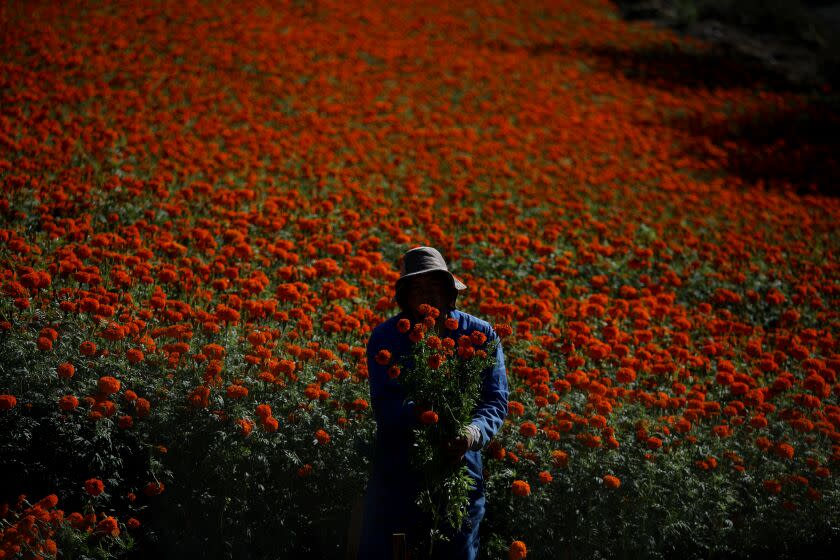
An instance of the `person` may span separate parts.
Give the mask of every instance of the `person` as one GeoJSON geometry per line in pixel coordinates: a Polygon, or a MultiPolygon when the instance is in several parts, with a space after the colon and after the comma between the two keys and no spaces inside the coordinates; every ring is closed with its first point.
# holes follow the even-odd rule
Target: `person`
{"type": "MultiPolygon", "coordinates": [[[[443,256],[435,248],[423,246],[411,249],[403,255],[394,300],[402,310],[374,328],[367,343],[367,359],[371,404],[377,426],[372,465],[364,497],[358,556],[360,560],[393,559],[393,533],[405,533],[409,548],[430,520],[415,503],[421,485],[418,477],[410,469],[412,430],[418,423],[414,403],[406,400],[404,389],[397,378],[390,378],[386,368],[375,361],[378,351],[384,348],[391,352],[393,364],[411,348],[408,335],[397,330],[398,320],[408,317],[413,324],[421,319],[420,306],[425,303],[439,309],[434,330],[440,337],[447,336],[456,339],[477,329],[485,334],[489,343],[499,339],[492,325],[486,321],[457,309],[457,295],[467,287],[450,272],[443,256]],[[450,318],[457,320],[457,330],[446,330],[445,322],[450,318]]],[[[458,532],[449,531],[450,542],[435,543],[436,557],[451,560],[475,560],[479,546],[479,525],[485,514],[485,493],[481,451],[501,427],[507,415],[508,387],[502,346],[500,340],[495,353],[496,364],[482,371],[481,393],[470,424],[453,440],[446,444],[444,451],[453,462],[464,461],[475,484],[469,495],[470,501],[467,518],[458,532]]]]}

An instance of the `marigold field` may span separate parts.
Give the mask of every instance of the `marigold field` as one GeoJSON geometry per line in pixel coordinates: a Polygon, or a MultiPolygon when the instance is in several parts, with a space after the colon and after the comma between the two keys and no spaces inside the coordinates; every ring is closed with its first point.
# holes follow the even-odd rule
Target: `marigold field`
{"type": "Polygon", "coordinates": [[[710,46],[645,22],[625,23],[607,0],[502,2],[306,1],[48,2],[14,0],[0,8],[0,558],[345,558],[353,507],[365,488],[374,430],[364,349],[372,328],[399,310],[391,299],[402,253],[418,244],[436,246],[468,287],[457,306],[500,327],[510,387],[508,420],[483,453],[488,501],[481,532],[481,558],[720,558],[813,555],[838,543],[840,432],[840,273],[836,92],[794,90],[755,69],[710,52],[710,46]]]}

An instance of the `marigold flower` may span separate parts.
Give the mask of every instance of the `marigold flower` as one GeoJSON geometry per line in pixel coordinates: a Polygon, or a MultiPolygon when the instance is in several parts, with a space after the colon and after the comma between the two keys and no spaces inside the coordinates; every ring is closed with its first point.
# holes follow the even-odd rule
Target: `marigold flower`
{"type": "Polygon", "coordinates": [[[612,475],[605,475],[603,478],[604,485],[609,488],[614,489],[619,488],[620,484],[620,479],[612,475]]]}
{"type": "Polygon", "coordinates": [[[496,323],[493,325],[493,329],[501,340],[505,338],[513,333],[513,329],[509,324],[496,323]]]}
{"type": "Polygon", "coordinates": [[[424,339],[425,334],[423,330],[413,328],[409,334],[409,338],[412,343],[417,343],[424,339]]]}
{"type": "Polygon", "coordinates": [[[368,408],[369,404],[366,400],[361,398],[356,398],[352,403],[352,409],[359,411],[363,411],[368,408]]]}
{"type": "Polygon", "coordinates": [[[792,459],[794,456],[794,449],[792,445],[786,443],[782,443],[775,447],[775,454],[780,457],[786,459],[792,459]]]}
{"type": "Polygon", "coordinates": [[[165,487],[162,482],[149,482],[144,488],[143,492],[147,496],[152,496],[159,495],[164,492],[165,487]]]}
{"type": "Polygon", "coordinates": [[[138,398],[135,402],[135,410],[139,418],[140,417],[146,417],[150,412],[150,402],[146,399],[142,398],[138,398]]]}
{"type": "Polygon", "coordinates": [[[130,364],[136,364],[143,361],[145,357],[142,351],[136,348],[131,348],[126,353],[126,357],[130,364]]]}
{"type": "Polygon", "coordinates": [[[539,479],[542,484],[546,484],[550,483],[553,479],[552,475],[547,471],[541,471],[538,475],[539,479]]]}
{"type": "Polygon", "coordinates": [[[315,437],[318,442],[323,445],[329,443],[331,439],[330,435],[322,429],[320,429],[315,432],[315,437]]]}
{"type": "Polygon", "coordinates": [[[265,431],[272,433],[276,431],[279,427],[279,422],[276,418],[272,417],[266,417],[262,422],[262,426],[265,431]]]}
{"type": "Polygon", "coordinates": [[[71,411],[76,409],[79,403],[78,399],[72,395],[67,395],[59,398],[59,408],[63,411],[71,411]]]}
{"type": "Polygon", "coordinates": [[[101,520],[97,525],[95,529],[95,533],[105,534],[116,537],[120,534],[120,529],[119,529],[117,520],[113,517],[109,516],[101,520]]]}
{"type": "Polygon", "coordinates": [[[120,390],[121,386],[121,382],[117,379],[112,376],[102,376],[98,381],[97,385],[100,392],[104,395],[110,395],[116,393],[120,390]]]}
{"type": "Polygon", "coordinates": [[[69,379],[73,377],[75,372],[74,365],[68,362],[65,362],[56,367],[56,371],[59,377],[65,379],[69,379]]]}
{"type": "Polygon", "coordinates": [[[449,317],[444,321],[444,325],[446,329],[451,330],[457,330],[458,326],[458,320],[454,317],[449,317]]]}
{"type": "Polygon", "coordinates": [[[534,437],[537,433],[537,426],[532,422],[528,421],[521,424],[520,426],[519,433],[524,437],[534,437]]]}
{"type": "Polygon", "coordinates": [[[382,366],[386,365],[390,362],[391,358],[391,352],[386,349],[382,349],[378,351],[375,357],[376,363],[382,366]]]}
{"type": "Polygon", "coordinates": [[[408,332],[411,328],[411,324],[408,318],[401,318],[397,323],[397,328],[400,333],[404,333],[408,332]]]}
{"type": "Polygon", "coordinates": [[[435,370],[439,369],[445,360],[445,357],[440,354],[436,353],[431,355],[428,359],[428,365],[431,369],[435,370]]]}
{"type": "Polygon", "coordinates": [[[126,525],[128,528],[133,530],[138,528],[141,526],[141,522],[137,519],[133,517],[131,517],[127,520],[126,525]]]}
{"type": "Polygon", "coordinates": [[[236,384],[231,384],[226,387],[226,393],[229,398],[234,399],[239,399],[247,397],[249,393],[248,388],[242,385],[236,384]]]}
{"type": "Polygon", "coordinates": [[[756,438],[755,442],[757,447],[759,447],[762,451],[766,451],[772,446],[772,442],[767,437],[761,436],[756,438]]]}
{"type": "Polygon", "coordinates": [[[400,376],[401,370],[399,366],[395,364],[391,366],[390,366],[388,370],[387,371],[389,378],[394,379],[400,376]]]}
{"type": "Polygon", "coordinates": [[[522,541],[516,541],[512,542],[509,548],[508,555],[508,560],[522,560],[526,558],[527,553],[527,549],[526,544],[522,541]]]}
{"type": "Polygon", "coordinates": [[[482,332],[478,330],[474,330],[470,333],[469,337],[473,345],[479,346],[483,344],[487,340],[487,336],[482,332]]]}
{"type": "Polygon", "coordinates": [[[101,494],[104,490],[104,483],[100,479],[96,478],[92,478],[85,481],[84,486],[87,493],[92,496],[97,496],[101,494]]]}
{"type": "Polygon", "coordinates": [[[439,417],[437,413],[433,411],[428,410],[421,413],[420,417],[421,423],[428,425],[438,423],[439,417]]]}
{"type": "Polygon", "coordinates": [[[459,347],[457,353],[459,357],[468,360],[472,358],[475,354],[474,348],[470,347],[465,348],[463,347],[459,347]]]}
{"type": "Polygon", "coordinates": [[[0,411],[10,410],[15,407],[17,403],[17,399],[14,395],[6,394],[2,394],[0,397],[0,411]]]}
{"type": "Polygon", "coordinates": [[[241,434],[246,437],[250,435],[254,427],[254,423],[246,418],[240,418],[235,421],[238,426],[241,434]]]}
{"type": "Polygon", "coordinates": [[[526,496],[530,495],[531,490],[529,485],[526,481],[520,480],[514,480],[512,484],[512,491],[514,495],[519,496],[526,496]]]}
{"type": "Polygon", "coordinates": [[[525,409],[524,405],[520,402],[513,400],[509,400],[508,405],[508,411],[510,415],[517,416],[524,414],[525,409]]]}
{"type": "Polygon", "coordinates": [[[778,480],[772,479],[763,481],[763,486],[768,493],[774,494],[778,494],[781,492],[782,486],[778,480]]]}

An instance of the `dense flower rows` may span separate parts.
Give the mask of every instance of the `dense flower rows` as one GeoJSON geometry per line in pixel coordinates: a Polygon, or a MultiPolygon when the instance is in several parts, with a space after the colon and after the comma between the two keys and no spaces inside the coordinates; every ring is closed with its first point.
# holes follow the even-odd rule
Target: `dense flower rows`
{"type": "Polygon", "coordinates": [[[511,393],[508,420],[485,451],[487,509],[481,540],[483,557],[546,558],[610,553],[654,557],[787,549],[837,538],[840,445],[838,201],[794,177],[839,176],[836,152],[783,139],[739,140],[744,131],[793,114],[837,127],[838,116],[817,104],[834,93],[783,91],[728,64],[702,65],[706,46],[645,24],[623,23],[607,0],[505,3],[387,2],[252,2],[10,3],[0,8],[0,436],[1,546],[27,545],[42,556],[61,546],[107,555],[210,552],[247,557],[342,557],[352,506],[364,487],[373,427],[364,349],[371,328],[397,311],[391,299],[400,254],[414,245],[435,245],[468,287],[458,307],[501,326],[511,393]],[[56,502],[74,513],[67,531],[50,526],[56,502]],[[700,66],[705,82],[689,79],[685,62],[700,66]],[[21,496],[48,496],[31,507],[21,496]]]}

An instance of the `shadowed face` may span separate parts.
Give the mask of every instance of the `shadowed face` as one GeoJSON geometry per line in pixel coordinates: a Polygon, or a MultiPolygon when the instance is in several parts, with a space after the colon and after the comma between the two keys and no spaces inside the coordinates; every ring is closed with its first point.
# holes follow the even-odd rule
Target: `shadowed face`
{"type": "Polygon", "coordinates": [[[417,318],[421,317],[418,309],[422,303],[426,303],[439,309],[442,316],[451,301],[452,282],[447,273],[429,272],[404,279],[400,282],[404,290],[404,303],[405,311],[417,318]]]}

